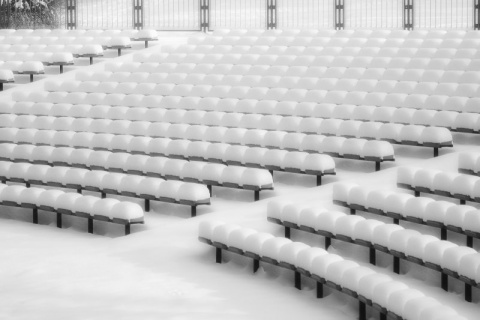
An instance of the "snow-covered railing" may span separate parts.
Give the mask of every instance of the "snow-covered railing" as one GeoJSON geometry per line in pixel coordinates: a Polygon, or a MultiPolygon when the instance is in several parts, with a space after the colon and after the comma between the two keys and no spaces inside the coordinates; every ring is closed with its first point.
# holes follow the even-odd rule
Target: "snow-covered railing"
{"type": "Polygon", "coordinates": [[[383,320],[388,316],[398,319],[408,320],[421,319],[437,319],[447,314],[452,319],[458,320],[463,319],[457,312],[420,292],[410,288],[402,282],[393,280],[390,276],[378,273],[367,267],[360,266],[352,260],[348,260],[319,248],[313,248],[303,243],[295,242],[285,238],[277,238],[267,233],[262,233],[251,229],[243,228],[237,225],[227,224],[215,221],[205,221],[199,225],[199,240],[215,247],[216,251],[216,262],[221,264],[223,251],[232,252],[253,259],[253,271],[256,272],[262,262],[294,271],[295,287],[301,290],[301,279],[302,275],[316,281],[316,290],[317,298],[324,298],[324,286],[338,291],[359,300],[359,319],[366,320],[366,307],[370,306],[381,314],[383,320]]]}
{"type": "Polygon", "coordinates": [[[62,216],[64,215],[85,218],[88,220],[88,232],[93,234],[93,221],[95,220],[124,225],[125,229],[125,235],[130,234],[131,224],[144,224],[144,213],[142,209],[139,205],[129,202],[125,202],[114,199],[102,199],[90,196],[85,196],[75,193],[68,193],[60,190],[52,189],[48,190],[40,188],[29,188],[22,186],[7,186],[0,183],[0,205],[5,206],[27,208],[33,210],[33,223],[39,224],[39,211],[56,212],[56,222],[58,228],[62,228],[62,216]]]}
{"type": "Polygon", "coordinates": [[[352,215],[357,211],[362,211],[392,218],[394,223],[397,224],[402,220],[418,224],[427,225],[436,228],[440,228],[440,239],[447,240],[448,231],[452,231],[466,236],[466,245],[473,248],[473,239],[480,239],[480,210],[472,206],[458,205],[445,201],[436,201],[431,198],[422,197],[418,197],[408,194],[391,191],[386,191],[375,189],[370,189],[354,184],[334,184],[333,202],[336,204],[349,208],[352,215]]]}
{"type": "Polygon", "coordinates": [[[354,216],[343,213],[312,208],[304,210],[297,210],[301,207],[295,204],[273,204],[269,205],[268,220],[284,226],[286,235],[290,237],[290,229],[293,228],[317,234],[326,237],[325,246],[327,250],[332,238],[339,240],[364,246],[370,249],[370,263],[376,264],[376,250],[389,254],[394,257],[393,272],[400,274],[400,259],[415,263],[440,272],[442,277],[442,288],[448,292],[448,276],[465,282],[465,301],[472,302],[472,287],[480,288],[480,273],[476,271],[480,263],[480,254],[472,248],[459,246],[451,242],[445,241],[429,235],[424,235],[417,231],[404,228],[395,224],[388,224],[375,220],[369,220],[359,216],[354,216]]]}
{"type": "Polygon", "coordinates": [[[191,217],[196,216],[197,205],[210,205],[210,193],[206,186],[192,183],[177,181],[166,181],[160,178],[147,177],[122,173],[57,166],[41,165],[0,161],[0,181],[5,182],[25,183],[28,188],[32,185],[41,185],[74,189],[81,195],[82,190],[100,192],[103,199],[109,194],[145,199],[145,212],[150,212],[150,201],[156,201],[186,205],[191,207],[191,217]]]}
{"type": "Polygon", "coordinates": [[[461,153],[459,156],[459,172],[462,173],[480,176],[480,154],[478,153],[461,153]]]}
{"type": "Polygon", "coordinates": [[[468,201],[476,202],[480,202],[480,177],[458,173],[436,170],[424,169],[412,167],[400,167],[397,172],[397,185],[398,187],[414,191],[417,198],[421,193],[434,194],[460,200],[460,204],[464,204],[468,201]]]}
{"type": "Polygon", "coordinates": [[[250,190],[254,191],[255,200],[259,200],[261,190],[270,190],[274,188],[272,175],[266,170],[225,165],[217,163],[197,162],[136,154],[104,151],[96,151],[91,149],[63,147],[41,146],[36,146],[28,144],[0,144],[0,161],[27,162],[27,163],[60,166],[68,166],[85,169],[106,171],[174,180],[204,184],[211,190],[213,186],[250,190]]]}

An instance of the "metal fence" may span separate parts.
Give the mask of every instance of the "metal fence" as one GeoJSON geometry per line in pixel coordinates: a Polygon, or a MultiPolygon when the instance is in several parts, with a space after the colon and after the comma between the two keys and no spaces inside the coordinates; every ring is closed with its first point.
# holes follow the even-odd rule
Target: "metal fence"
{"type": "Polygon", "coordinates": [[[0,0],[0,28],[52,28],[66,26],[70,28],[94,29],[110,29],[151,28],[159,30],[214,30],[220,28],[335,28],[339,29],[344,28],[420,29],[437,28],[480,29],[480,0],[42,0],[49,5],[48,11],[39,6],[33,6],[38,0],[0,0]],[[27,4],[21,9],[18,4],[27,4]]]}

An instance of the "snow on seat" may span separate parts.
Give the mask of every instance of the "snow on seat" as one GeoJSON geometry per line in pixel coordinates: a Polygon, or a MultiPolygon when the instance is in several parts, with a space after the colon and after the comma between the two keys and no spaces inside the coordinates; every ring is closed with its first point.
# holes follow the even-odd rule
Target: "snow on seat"
{"type": "Polygon", "coordinates": [[[423,220],[428,223],[431,224],[443,225],[445,222],[445,218],[448,210],[456,205],[452,203],[447,201],[434,201],[427,205],[423,214],[423,220]]]}
{"type": "Polygon", "coordinates": [[[402,230],[404,230],[404,228],[398,225],[392,224],[383,224],[385,225],[380,225],[378,226],[374,229],[372,239],[373,237],[373,243],[381,247],[388,248],[391,242],[391,238],[393,234],[397,231],[402,230]]]}
{"type": "Polygon", "coordinates": [[[109,213],[109,217],[115,221],[116,219],[128,221],[129,222],[139,220],[143,220],[144,212],[142,208],[137,204],[129,202],[117,202],[111,209],[109,213]]]}
{"type": "Polygon", "coordinates": [[[383,225],[383,223],[377,220],[367,219],[359,221],[358,221],[351,232],[351,238],[356,241],[363,241],[366,243],[373,243],[373,237],[374,231],[378,226],[383,225]]]}
{"type": "Polygon", "coordinates": [[[341,148],[340,154],[347,158],[355,159],[359,159],[362,158],[364,148],[365,148],[367,141],[368,140],[353,138],[349,138],[351,139],[346,139],[342,145],[341,148]]]}
{"type": "MultiPolygon", "coordinates": [[[[418,290],[414,289],[402,289],[391,293],[388,298],[388,302],[389,310],[399,316],[402,316],[405,309],[405,305],[410,301],[425,297],[424,293],[418,290]]],[[[417,318],[420,319],[422,318],[417,318]]]]}
{"type": "MultiPolygon", "coordinates": [[[[23,189],[19,195],[18,201],[17,201],[19,205],[26,207],[28,207],[35,206],[45,189],[44,189],[32,187],[31,188],[27,188],[23,189]]],[[[0,192],[1,194],[3,188],[0,185],[0,192]]],[[[1,200],[1,196],[0,194],[0,198],[1,200]]]]}
{"type": "Polygon", "coordinates": [[[27,163],[14,163],[9,166],[9,170],[6,176],[10,181],[24,182],[28,175],[27,173],[31,166],[31,164],[27,163]]]}
{"type": "Polygon", "coordinates": [[[30,74],[31,76],[31,81],[33,81],[33,75],[43,74],[44,72],[44,66],[42,62],[36,61],[26,61],[21,64],[16,71],[17,73],[22,74],[30,74]]]}
{"type": "Polygon", "coordinates": [[[480,154],[476,153],[460,153],[459,158],[459,172],[466,173],[474,174],[478,174],[480,171],[480,154]]]}
{"type": "Polygon", "coordinates": [[[414,183],[415,174],[421,170],[418,168],[412,167],[408,167],[402,166],[404,167],[399,167],[397,170],[397,184],[400,185],[405,185],[409,187],[411,186],[415,186],[414,183]]]}
{"type": "Polygon", "coordinates": [[[375,271],[367,267],[359,266],[354,268],[348,268],[342,273],[343,275],[341,281],[343,289],[351,292],[356,294],[358,292],[361,279],[365,277],[370,275],[375,274],[375,271]]]}
{"type": "Polygon", "coordinates": [[[402,316],[405,319],[421,319],[420,316],[424,310],[431,308],[444,308],[444,306],[434,299],[430,297],[419,297],[417,298],[408,300],[405,304],[402,316]]]}
{"type": "Polygon", "coordinates": [[[415,218],[419,219],[423,221],[424,218],[423,215],[426,210],[427,207],[434,202],[434,200],[430,198],[418,197],[414,197],[407,200],[407,201],[401,212],[402,216],[405,217],[411,218],[415,218]]]}
{"type": "Polygon", "coordinates": [[[401,282],[397,281],[393,281],[389,282],[383,282],[374,287],[372,300],[376,304],[380,306],[384,306],[385,310],[389,310],[389,304],[388,302],[390,297],[395,293],[409,288],[407,285],[401,282]]]}
{"type": "Polygon", "coordinates": [[[457,178],[458,174],[450,172],[440,172],[435,175],[435,177],[433,183],[435,187],[436,192],[439,193],[450,196],[451,195],[452,187],[454,180],[457,178]]]}
{"type": "Polygon", "coordinates": [[[445,250],[443,254],[443,258],[440,264],[442,268],[451,272],[456,275],[460,269],[461,264],[460,264],[462,260],[465,256],[473,254],[477,254],[477,251],[473,249],[468,247],[459,246],[457,247],[451,247],[445,250]]]}
{"type": "Polygon", "coordinates": [[[445,226],[449,226],[450,228],[454,227],[453,228],[462,232],[463,231],[462,227],[464,224],[465,216],[470,212],[477,212],[478,214],[478,210],[474,207],[465,205],[462,205],[458,206],[453,206],[449,208],[448,209],[445,214],[444,223],[445,226]]]}
{"type": "Polygon", "coordinates": [[[402,254],[406,252],[407,246],[410,239],[414,237],[421,235],[418,231],[409,229],[400,229],[391,233],[390,238],[389,236],[388,244],[387,248],[392,252],[398,253],[402,254]]]}
{"type": "Polygon", "coordinates": [[[243,173],[241,177],[243,185],[243,187],[247,189],[251,189],[257,191],[263,189],[273,189],[273,180],[272,175],[267,171],[269,170],[251,168],[247,168],[243,173]]]}
{"type": "Polygon", "coordinates": [[[121,203],[119,200],[115,199],[100,199],[99,201],[95,202],[93,206],[91,211],[91,215],[95,218],[100,220],[104,220],[105,218],[109,219],[113,219],[114,213],[114,209],[116,205],[121,203]]]}
{"type": "MultiPolygon", "coordinates": [[[[267,241],[274,239],[274,236],[268,233],[263,233],[257,232],[255,233],[250,235],[246,237],[244,244],[244,250],[246,254],[252,254],[256,256],[260,257],[262,249],[267,241]]],[[[288,241],[284,243],[289,243],[288,241]]]]}
{"type": "MultiPolygon", "coordinates": [[[[37,146],[30,150],[32,151],[26,151],[31,154],[30,155],[29,161],[33,163],[42,164],[50,164],[51,162],[53,152],[55,149],[55,147],[49,146],[37,146]]],[[[19,146],[14,150],[20,149],[21,146],[19,146]]],[[[24,145],[27,146],[29,145],[24,145]]]]}
{"type": "Polygon", "coordinates": [[[426,235],[419,235],[417,236],[413,236],[409,238],[407,245],[404,252],[407,257],[412,257],[425,262],[425,250],[429,243],[436,242],[440,240],[434,236],[426,235]]]}
{"type": "Polygon", "coordinates": [[[451,187],[451,194],[457,198],[462,199],[475,199],[479,194],[475,195],[474,190],[475,190],[475,186],[479,180],[479,178],[474,176],[469,175],[459,174],[453,181],[451,187]]]}
{"type": "Polygon", "coordinates": [[[334,254],[328,254],[324,255],[321,255],[317,257],[312,261],[310,270],[311,274],[324,279],[327,277],[327,270],[329,269],[330,265],[340,262],[345,262],[345,261],[341,256],[334,254]]]}
{"type": "Polygon", "coordinates": [[[393,146],[389,143],[385,141],[367,141],[364,146],[363,150],[361,154],[361,157],[367,160],[371,159],[373,161],[377,161],[394,160],[394,151],[393,146]]]}
{"type": "Polygon", "coordinates": [[[332,234],[333,235],[335,231],[335,227],[337,220],[345,216],[345,214],[341,212],[333,211],[327,211],[319,214],[314,222],[314,225],[310,226],[312,227],[316,230],[321,230],[332,234]]]}
{"type": "Polygon", "coordinates": [[[57,201],[59,197],[65,193],[64,191],[52,189],[44,191],[38,199],[36,205],[41,209],[50,211],[54,211],[58,209],[58,203],[57,201]]]}
{"type": "Polygon", "coordinates": [[[286,267],[294,269],[299,255],[302,251],[307,250],[311,247],[301,242],[292,242],[286,244],[281,247],[278,256],[279,257],[278,261],[280,265],[285,265],[286,267]]]}
{"type": "Polygon", "coordinates": [[[208,188],[203,185],[191,183],[183,183],[177,191],[179,200],[181,202],[196,203],[194,204],[201,203],[210,203],[210,194],[208,188]]]}
{"type": "Polygon", "coordinates": [[[348,239],[352,239],[353,237],[353,233],[355,229],[357,224],[365,220],[366,219],[360,216],[355,216],[345,215],[347,216],[340,217],[335,221],[334,230],[334,235],[338,238],[348,239]]]}
{"type": "Polygon", "coordinates": [[[347,150],[343,149],[343,145],[347,139],[343,137],[338,137],[330,136],[324,138],[321,146],[319,146],[320,152],[328,154],[334,157],[338,157],[344,153],[341,153],[347,150]]]}
{"type": "Polygon", "coordinates": [[[280,221],[290,223],[295,225],[299,225],[298,224],[300,213],[305,209],[309,207],[306,207],[306,206],[294,203],[290,203],[283,206],[279,218],[280,221]]]}
{"type": "Polygon", "coordinates": [[[27,189],[26,187],[22,186],[10,186],[0,185],[0,203],[16,206],[16,205],[20,204],[20,196],[23,191],[27,189]]]}
{"type": "Polygon", "coordinates": [[[354,183],[340,182],[333,185],[333,198],[334,202],[342,202],[350,204],[350,201],[349,194],[351,190],[358,187],[358,185],[354,183]]]}
{"type": "Polygon", "coordinates": [[[394,283],[391,277],[387,275],[374,273],[376,274],[371,274],[363,276],[359,281],[358,288],[358,295],[363,297],[368,300],[374,301],[374,295],[376,287],[386,283],[394,283]]]}
{"type": "Polygon", "coordinates": [[[347,260],[340,260],[329,264],[326,270],[326,274],[325,278],[329,281],[342,287],[346,286],[348,284],[344,280],[344,276],[349,270],[356,269],[360,266],[356,262],[347,260]]]}
{"type": "Polygon", "coordinates": [[[350,189],[348,193],[348,202],[350,206],[355,207],[364,208],[368,208],[368,204],[367,201],[370,190],[362,186],[355,186],[350,189]]]}

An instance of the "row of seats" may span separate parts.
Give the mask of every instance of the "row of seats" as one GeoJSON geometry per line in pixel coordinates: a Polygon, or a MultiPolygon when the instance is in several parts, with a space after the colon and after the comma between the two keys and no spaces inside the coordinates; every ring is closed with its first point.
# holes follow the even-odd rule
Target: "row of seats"
{"type": "MultiPolygon", "coordinates": [[[[188,205],[194,207],[199,205],[210,204],[210,194],[208,188],[203,185],[190,183],[186,182],[165,180],[157,177],[149,177],[112,172],[57,166],[41,165],[26,163],[19,163],[0,161],[0,179],[4,182],[8,181],[24,183],[28,185],[35,184],[65,188],[72,188],[78,191],[85,190],[100,192],[103,194],[112,194],[130,196],[151,200],[188,205]]],[[[149,211],[147,207],[144,211],[149,211]]]]}
{"type": "Polygon", "coordinates": [[[42,164],[58,166],[69,166],[94,170],[101,170],[153,177],[160,177],[166,179],[171,179],[204,184],[211,186],[218,186],[247,189],[255,191],[273,189],[273,182],[272,175],[266,170],[233,166],[227,166],[223,164],[180,160],[126,153],[116,153],[105,151],[95,151],[91,149],[75,149],[66,147],[58,148],[47,146],[19,145],[14,144],[0,144],[1,161],[25,162],[36,164],[42,164]]]}
{"type": "Polygon", "coordinates": [[[441,236],[442,240],[447,240],[447,230],[458,232],[468,236],[467,245],[471,247],[474,244],[472,238],[480,238],[480,211],[474,207],[465,205],[456,205],[451,202],[445,201],[436,201],[431,198],[422,197],[418,197],[408,194],[375,189],[371,190],[362,186],[344,183],[334,185],[333,200],[336,204],[350,208],[352,214],[358,210],[390,217],[394,218],[394,223],[398,224],[400,220],[423,224],[442,229],[441,236]]]}
{"type": "MultiPolygon", "coordinates": [[[[273,203],[269,207],[268,216],[271,221],[284,225],[288,222],[289,229],[293,224],[296,229],[300,229],[300,224],[305,223],[305,227],[310,228],[308,231],[320,234],[326,237],[336,239],[374,248],[380,251],[391,254],[397,258],[401,258],[430,268],[464,281],[468,285],[477,287],[480,282],[480,254],[472,248],[458,246],[453,243],[445,241],[429,235],[424,235],[417,231],[403,228],[395,224],[387,224],[373,219],[366,219],[360,216],[353,216],[343,213],[313,208],[302,210],[298,204],[273,203]],[[305,213],[306,217],[300,218],[305,213]]],[[[471,302],[471,291],[466,294],[466,299],[471,302]]],[[[397,274],[400,270],[394,270],[397,274]]]]}
{"type": "Polygon", "coordinates": [[[313,59],[307,57],[288,55],[276,62],[268,61],[270,57],[261,58],[256,61],[249,61],[249,55],[235,55],[230,59],[229,55],[218,54],[209,56],[194,58],[189,62],[179,57],[176,62],[164,62],[160,59],[155,58],[149,62],[111,62],[107,64],[105,70],[115,72],[145,72],[150,71],[155,73],[168,72],[183,73],[181,72],[215,74],[226,73],[232,75],[242,74],[239,72],[246,69],[248,75],[278,76],[280,70],[287,76],[312,76],[316,73],[325,77],[341,77],[346,73],[346,69],[363,69],[367,70],[360,76],[370,78],[372,73],[379,73],[384,75],[379,79],[392,80],[409,80],[408,75],[412,73],[422,73],[426,79],[435,82],[447,82],[445,75],[453,75],[460,79],[467,72],[478,69],[480,65],[480,59],[471,60],[467,59],[459,59],[450,61],[449,59],[430,59],[427,65],[427,59],[390,58],[352,57],[338,57],[330,56],[313,59]],[[393,71],[386,72],[385,69],[393,71]]]}
{"type": "Polygon", "coordinates": [[[189,73],[213,75],[221,74],[234,75],[244,75],[277,76],[281,75],[289,77],[304,77],[368,79],[410,81],[419,81],[449,83],[461,81],[465,83],[474,83],[469,79],[472,75],[471,71],[450,70],[436,69],[432,70],[418,69],[392,68],[388,69],[384,67],[368,68],[362,66],[363,62],[358,66],[352,64],[345,66],[334,67],[324,66],[280,66],[239,64],[235,65],[231,64],[203,63],[172,63],[152,62],[148,63],[130,62],[121,63],[109,61],[106,65],[105,71],[110,72],[131,72],[170,73],[189,73]]]}
{"type": "Polygon", "coordinates": [[[374,38],[378,37],[393,38],[433,38],[457,39],[462,37],[469,38],[477,38],[478,34],[476,31],[457,29],[402,30],[403,29],[346,29],[342,30],[326,29],[271,29],[267,30],[263,29],[243,29],[239,28],[231,29],[227,29],[217,28],[212,34],[219,36],[224,36],[228,35],[233,36],[245,36],[250,35],[255,36],[259,36],[263,35],[268,36],[320,36],[336,38],[337,37],[347,37],[351,38],[360,37],[370,37],[374,38]]]}
{"type": "MultiPolygon", "coordinates": [[[[0,114],[0,128],[63,131],[99,133],[140,136],[156,138],[185,139],[195,141],[218,142],[243,145],[279,148],[289,150],[315,150],[308,146],[313,140],[315,144],[321,144],[324,136],[332,136],[373,140],[385,140],[392,143],[436,147],[449,147],[454,145],[450,131],[444,128],[428,127],[417,125],[387,124],[376,122],[367,122],[351,120],[325,119],[326,120],[296,117],[271,117],[259,115],[242,115],[235,117],[233,113],[220,115],[210,117],[205,125],[195,124],[202,119],[197,117],[192,121],[185,117],[177,116],[176,123],[164,122],[117,120],[90,118],[58,117],[6,114],[0,114]],[[299,142],[306,149],[295,147],[299,142]]],[[[365,145],[366,140],[360,142],[365,145]]]]}
{"type": "Polygon", "coordinates": [[[390,36],[386,37],[335,37],[319,35],[301,36],[257,36],[253,35],[233,36],[228,35],[224,36],[209,35],[205,37],[194,37],[189,39],[189,44],[200,45],[226,45],[249,46],[256,46],[260,45],[269,46],[319,46],[323,47],[334,46],[343,46],[347,47],[352,46],[378,47],[427,48],[478,48],[480,40],[472,34],[472,36],[467,38],[452,38],[436,37],[420,38],[416,39],[410,38],[390,36]]]}
{"type": "MultiPolygon", "coordinates": [[[[216,144],[200,142],[192,142],[186,145],[179,141],[179,143],[172,142],[161,149],[157,142],[152,141],[150,148],[142,149],[143,139],[129,138],[124,136],[117,139],[103,143],[103,148],[112,159],[119,158],[120,154],[131,155],[132,161],[139,161],[139,158],[147,159],[151,156],[158,156],[178,165],[173,165],[171,170],[178,169],[179,164],[185,165],[189,162],[212,163],[232,166],[232,165],[266,169],[272,171],[280,171],[309,174],[320,176],[331,174],[335,174],[335,164],[330,156],[316,153],[298,152],[291,152],[284,150],[269,150],[261,148],[238,146],[230,146],[223,144],[216,144]],[[182,160],[177,158],[187,159],[182,160]]],[[[50,137],[46,136],[44,142],[37,145],[28,144],[24,141],[15,140],[14,143],[19,143],[16,151],[11,148],[16,145],[4,142],[0,146],[1,150],[10,153],[3,156],[7,159],[11,156],[13,160],[23,159],[27,161],[29,156],[43,158],[50,155],[54,157],[67,156],[84,148],[100,150],[99,143],[92,142],[89,146],[81,142],[74,148],[64,145],[65,136],[50,137]],[[59,144],[56,148],[52,146],[45,146],[49,143],[59,144]]],[[[58,161],[68,163],[69,159],[55,159],[51,162],[58,161]]],[[[181,172],[176,173],[172,172],[170,174],[183,177],[181,172]]],[[[161,173],[161,167],[156,170],[161,173]]],[[[127,161],[126,172],[129,165],[127,161]]],[[[118,169],[122,168],[120,163],[118,169]]],[[[106,155],[107,153],[100,153],[106,155]]]]}
{"type": "Polygon", "coordinates": [[[393,57],[371,56],[364,56],[350,52],[327,55],[320,53],[320,55],[303,55],[267,54],[233,53],[218,53],[214,46],[211,51],[215,53],[193,53],[189,54],[185,53],[162,53],[150,56],[145,63],[200,64],[216,64],[239,65],[264,66],[289,66],[300,67],[317,66],[342,67],[346,66],[368,68],[407,69],[441,70],[452,71],[468,71],[480,64],[480,59],[462,58],[464,59],[438,58],[422,58],[398,57],[392,53],[393,57]]]}
{"type": "MultiPolygon", "coordinates": [[[[86,72],[79,72],[76,76],[76,80],[56,81],[49,81],[45,86],[46,91],[85,92],[98,92],[98,86],[102,86],[106,93],[114,93],[137,94],[144,92],[144,88],[148,86],[154,89],[154,84],[199,85],[210,85],[215,86],[228,84],[233,87],[240,86],[278,88],[282,90],[289,89],[320,89],[331,91],[347,91],[408,94],[439,95],[443,97],[445,92],[452,96],[474,97],[479,88],[480,75],[476,72],[469,71],[462,74],[457,83],[421,82],[414,80],[404,80],[400,79],[388,80],[363,78],[367,69],[363,68],[353,68],[340,78],[326,78],[321,74],[317,77],[241,75],[193,73],[178,73],[126,72],[104,72],[100,73],[86,72]]],[[[452,74],[448,72],[447,76],[452,74]]]]}
{"type": "Polygon", "coordinates": [[[478,153],[461,153],[459,156],[459,172],[469,174],[476,175],[480,175],[480,154],[478,153]]]}
{"type": "Polygon", "coordinates": [[[132,224],[144,223],[144,213],[142,209],[139,205],[129,202],[120,201],[115,199],[102,199],[91,196],[84,196],[77,193],[70,193],[55,189],[29,188],[22,186],[7,186],[0,183],[0,205],[26,208],[33,209],[33,222],[38,224],[38,210],[54,212],[57,214],[57,227],[62,228],[62,215],[69,215],[88,219],[88,232],[93,234],[93,221],[96,220],[109,222],[124,225],[126,235],[130,233],[130,228],[132,224]]]}
{"type": "Polygon", "coordinates": [[[310,55],[319,56],[328,56],[332,55],[349,56],[380,57],[401,58],[410,58],[414,59],[419,58],[446,59],[479,59],[478,48],[424,48],[412,47],[408,48],[396,47],[363,46],[358,44],[325,46],[295,46],[277,45],[273,46],[263,45],[244,46],[240,45],[193,45],[185,44],[177,46],[162,46],[162,53],[146,52],[135,55],[132,61],[145,62],[150,62],[161,61],[161,58],[170,55],[195,54],[193,55],[218,53],[227,54],[254,54],[267,55],[271,54],[280,55],[287,55],[306,56],[310,55]]]}
{"type": "MultiPolygon", "coordinates": [[[[394,161],[395,157],[393,146],[388,142],[382,141],[319,135],[308,135],[296,133],[285,133],[273,131],[263,135],[262,131],[252,130],[250,135],[245,135],[245,139],[239,140],[234,128],[232,134],[226,135],[228,128],[219,129],[214,127],[209,133],[219,135],[212,138],[213,142],[187,140],[189,139],[154,138],[146,136],[137,136],[121,134],[64,131],[9,128],[1,128],[2,134],[0,142],[38,145],[65,146],[76,148],[88,148],[102,150],[107,150],[185,158],[217,159],[216,162],[241,161],[247,151],[256,148],[254,152],[256,156],[265,156],[269,149],[281,151],[298,151],[316,154],[327,154],[333,157],[364,160],[377,162],[394,161]],[[221,142],[226,138],[231,139],[227,142],[221,142]],[[244,146],[238,143],[243,140],[244,146]]],[[[186,134],[186,131],[178,131],[182,134],[186,134]]]]}
{"type": "Polygon", "coordinates": [[[323,298],[323,287],[327,286],[360,300],[359,311],[359,319],[366,319],[366,305],[372,306],[385,316],[390,316],[407,320],[428,319],[432,320],[449,319],[464,319],[452,309],[434,300],[398,281],[394,281],[390,276],[378,273],[353,261],[348,260],[319,248],[314,248],[302,243],[296,242],[283,238],[277,238],[269,234],[260,232],[235,225],[209,221],[205,221],[199,225],[199,240],[215,247],[217,252],[217,263],[222,263],[222,250],[230,251],[254,259],[254,272],[258,267],[258,261],[286,268],[295,271],[296,287],[301,289],[301,275],[311,278],[317,282],[317,298],[323,298]]]}
{"type": "Polygon", "coordinates": [[[476,176],[438,170],[416,168],[414,167],[400,167],[397,172],[397,184],[400,188],[404,188],[415,191],[416,197],[421,193],[430,193],[458,199],[463,203],[466,201],[480,202],[480,177],[476,177],[476,176]]]}

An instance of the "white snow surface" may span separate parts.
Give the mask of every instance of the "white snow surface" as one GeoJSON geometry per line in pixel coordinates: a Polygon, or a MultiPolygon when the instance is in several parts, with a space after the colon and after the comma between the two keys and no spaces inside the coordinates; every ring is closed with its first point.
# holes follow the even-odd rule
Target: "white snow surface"
{"type": "MultiPolygon", "coordinates": [[[[171,320],[230,319],[265,319],[288,320],[297,317],[302,319],[349,320],[357,318],[357,301],[338,293],[327,292],[327,298],[315,299],[314,282],[304,281],[304,289],[300,292],[293,287],[292,272],[264,264],[254,276],[251,271],[251,259],[225,253],[223,265],[217,265],[213,248],[198,241],[198,227],[202,221],[214,219],[237,224],[277,236],[283,236],[282,228],[266,221],[267,204],[274,199],[324,207],[330,210],[344,210],[332,205],[332,187],[336,181],[346,181],[377,189],[396,190],[397,166],[406,165],[457,173],[459,152],[480,152],[480,143],[477,136],[454,134],[455,148],[442,150],[439,158],[431,158],[431,149],[395,145],[396,162],[382,164],[382,171],[374,173],[372,163],[336,159],[337,175],[324,177],[324,186],[315,187],[315,177],[275,172],[275,191],[262,191],[260,201],[252,203],[252,191],[214,188],[211,206],[199,206],[197,218],[190,218],[189,207],[153,202],[145,218],[146,224],[133,226],[131,235],[125,237],[121,226],[95,221],[95,235],[86,233],[86,220],[64,217],[64,229],[56,229],[53,215],[41,212],[39,225],[31,224],[31,210],[2,207],[0,211],[0,238],[2,257],[0,264],[0,319],[69,319],[74,320],[167,319],[171,320]]],[[[463,284],[452,280],[449,294],[439,287],[439,274],[420,266],[402,264],[402,275],[394,275],[391,271],[392,258],[379,256],[379,267],[370,266],[366,249],[348,243],[334,242],[328,251],[359,263],[398,280],[454,309],[467,319],[478,319],[480,294],[474,289],[474,304],[463,301],[463,284]]],[[[320,237],[293,231],[293,239],[314,246],[324,245],[320,237]]],[[[0,97],[6,99],[15,91],[34,90],[43,86],[44,80],[0,93],[0,97]]],[[[409,223],[408,227],[435,236],[436,230],[409,223]]],[[[74,71],[61,75],[58,79],[73,79],[74,71]]],[[[463,245],[465,238],[452,236],[452,241],[463,245]]],[[[132,56],[126,55],[118,59],[129,61],[132,56]]],[[[90,68],[104,68],[104,64],[100,63],[90,68]]],[[[142,204],[140,200],[118,198],[142,204]]],[[[369,317],[376,317],[376,313],[369,312],[369,317]]],[[[381,218],[362,214],[366,218],[381,218]]],[[[480,245],[475,241],[475,250],[480,245]]]]}

